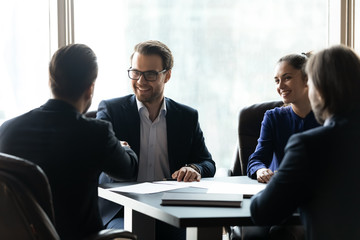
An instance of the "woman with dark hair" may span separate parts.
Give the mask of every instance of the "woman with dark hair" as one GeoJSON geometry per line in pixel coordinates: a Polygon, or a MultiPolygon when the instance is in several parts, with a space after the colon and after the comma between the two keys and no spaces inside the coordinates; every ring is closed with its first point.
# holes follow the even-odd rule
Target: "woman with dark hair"
{"type": "MultiPolygon", "coordinates": [[[[319,126],[313,114],[308,96],[308,79],[305,70],[306,64],[309,54],[291,54],[280,58],[276,65],[274,78],[277,92],[282,98],[284,105],[265,112],[257,147],[252,155],[250,155],[247,170],[247,175],[251,178],[257,179],[259,182],[268,183],[278,168],[284,156],[284,150],[288,140],[292,134],[300,132],[319,126]]],[[[242,232],[243,239],[279,239],[277,240],[288,239],[300,240],[304,239],[304,230],[302,226],[287,226],[276,225],[260,227],[256,226],[252,227],[243,227],[242,232]]]]}
{"type": "Polygon", "coordinates": [[[284,158],[278,171],[264,190],[253,197],[251,201],[250,211],[254,224],[266,226],[280,224],[293,215],[294,211],[299,211],[306,235],[306,239],[313,240],[323,239],[332,240],[344,239],[351,240],[360,239],[359,218],[360,214],[359,201],[360,203],[359,183],[356,179],[360,168],[359,154],[360,138],[360,107],[358,103],[360,99],[360,59],[354,51],[347,46],[337,45],[318,52],[309,59],[306,68],[309,78],[309,97],[314,114],[319,121],[324,123],[323,126],[291,136],[286,147],[284,158]]]}
{"type": "Polygon", "coordinates": [[[308,96],[307,76],[305,72],[305,66],[308,58],[307,54],[291,54],[280,58],[275,68],[275,74],[274,78],[278,94],[282,97],[285,106],[269,110],[265,113],[257,146],[254,153],[250,156],[247,169],[247,173],[250,178],[256,179],[260,182],[267,183],[278,168],[284,155],[284,148],[289,138],[292,134],[300,132],[319,126],[313,114],[308,96]]]}

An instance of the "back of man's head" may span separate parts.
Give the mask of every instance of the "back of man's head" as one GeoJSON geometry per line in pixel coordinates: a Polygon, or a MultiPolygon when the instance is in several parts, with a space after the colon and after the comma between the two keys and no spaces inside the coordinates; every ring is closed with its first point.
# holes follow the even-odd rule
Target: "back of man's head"
{"type": "Polygon", "coordinates": [[[52,92],[55,97],[66,99],[72,101],[78,100],[81,96],[91,85],[97,78],[98,71],[97,58],[94,52],[87,46],[83,44],[71,44],[57,50],[53,56],[49,65],[49,75],[50,85],[52,92]]]}
{"type": "Polygon", "coordinates": [[[355,108],[359,108],[360,94],[360,60],[356,53],[350,48],[341,45],[338,45],[322,50],[310,58],[306,67],[306,71],[311,78],[315,88],[317,89],[323,101],[323,110],[327,111],[330,115],[337,114],[344,114],[351,113],[355,108]]]}

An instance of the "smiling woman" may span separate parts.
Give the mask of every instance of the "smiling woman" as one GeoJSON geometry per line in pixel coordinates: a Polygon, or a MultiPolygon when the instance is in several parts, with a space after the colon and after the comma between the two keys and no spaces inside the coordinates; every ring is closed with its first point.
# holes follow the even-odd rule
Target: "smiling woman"
{"type": "Polygon", "coordinates": [[[265,113],[261,128],[260,135],[255,151],[249,158],[247,173],[249,177],[256,179],[260,182],[267,183],[277,170],[283,158],[285,146],[289,138],[292,134],[300,132],[319,126],[315,119],[313,112],[311,110],[310,102],[308,96],[308,78],[305,71],[305,67],[308,57],[305,55],[295,54],[291,54],[280,58],[275,68],[275,82],[278,93],[286,106],[269,110],[265,113]]]}
{"type": "Polygon", "coordinates": [[[282,97],[284,104],[290,104],[294,112],[299,116],[303,118],[309,113],[310,109],[310,103],[307,95],[308,95],[307,77],[305,71],[305,67],[306,61],[308,57],[305,55],[296,54],[292,54],[281,58],[275,68],[275,82],[278,94],[282,97]]]}

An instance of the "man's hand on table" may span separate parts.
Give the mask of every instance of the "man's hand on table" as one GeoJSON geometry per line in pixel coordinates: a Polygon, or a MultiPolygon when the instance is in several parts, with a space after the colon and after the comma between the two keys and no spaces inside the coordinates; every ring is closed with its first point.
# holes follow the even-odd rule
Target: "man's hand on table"
{"type": "Polygon", "coordinates": [[[185,166],[181,168],[173,173],[172,176],[173,179],[177,179],[177,181],[191,182],[196,181],[200,181],[201,177],[201,176],[196,170],[191,167],[187,166],[185,166]]]}

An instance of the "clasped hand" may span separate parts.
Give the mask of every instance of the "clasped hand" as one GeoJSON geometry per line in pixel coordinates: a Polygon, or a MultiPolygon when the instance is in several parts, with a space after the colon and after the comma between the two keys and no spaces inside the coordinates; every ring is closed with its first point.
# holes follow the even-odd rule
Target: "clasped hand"
{"type": "Polygon", "coordinates": [[[266,168],[262,168],[258,170],[257,171],[256,173],[258,182],[263,183],[268,183],[273,175],[274,175],[274,171],[273,173],[272,170],[266,168]]]}

